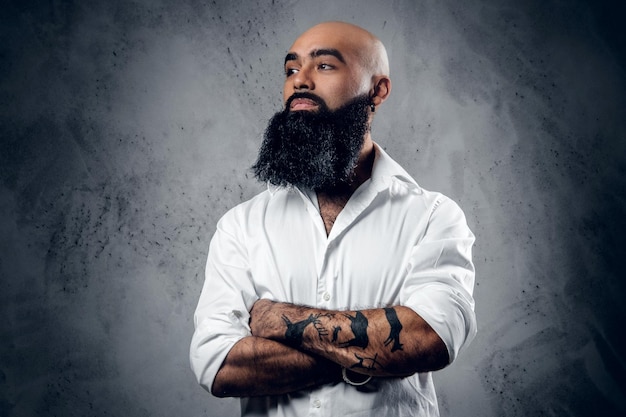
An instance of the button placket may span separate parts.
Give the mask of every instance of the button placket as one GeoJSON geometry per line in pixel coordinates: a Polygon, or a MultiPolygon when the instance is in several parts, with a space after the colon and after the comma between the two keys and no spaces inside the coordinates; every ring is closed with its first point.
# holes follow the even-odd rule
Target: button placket
{"type": "Polygon", "coordinates": [[[324,249],[323,257],[321,260],[321,264],[319,267],[319,271],[317,283],[317,303],[325,308],[327,303],[332,299],[332,294],[328,291],[329,285],[333,285],[329,280],[329,278],[332,282],[332,275],[329,275],[332,268],[330,268],[330,261],[333,252],[333,248],[335,244],[333,240],[326,241],[326,246],[324,249]]]}

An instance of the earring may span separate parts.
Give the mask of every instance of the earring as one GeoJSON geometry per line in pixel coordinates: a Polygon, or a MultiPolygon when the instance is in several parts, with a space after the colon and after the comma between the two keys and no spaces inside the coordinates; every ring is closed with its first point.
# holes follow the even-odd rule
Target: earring
{"type": "Polygon", "coordinates": [[[372,113],[375,112],[376,108],[374,103],[370,103],[370,109],[372,113]]]}

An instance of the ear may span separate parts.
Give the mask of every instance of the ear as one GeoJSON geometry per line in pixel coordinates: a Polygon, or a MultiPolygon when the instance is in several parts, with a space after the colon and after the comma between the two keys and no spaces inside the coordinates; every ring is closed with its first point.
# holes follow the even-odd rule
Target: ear
{"type": "Polygon", "coordinates": [[[389,95],[391,91],[391,81],[389,77],[384,75],[380,75],[373,77],[373,86],[370,92],[371,101],[375,106],[379,106],[381,104],[386,100],[389,95]]]}

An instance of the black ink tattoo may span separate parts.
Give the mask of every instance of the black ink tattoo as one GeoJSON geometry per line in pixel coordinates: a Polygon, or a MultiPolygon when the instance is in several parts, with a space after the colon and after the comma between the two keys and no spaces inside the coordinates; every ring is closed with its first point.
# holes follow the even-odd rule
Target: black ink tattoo
{"type": "Polygon", "coordinates": [[[314,323],[317,319],[314,315],[310,315],[307,319],[294,323],[291,322],[289,318],[284,315],[281,316],[283,320],[287,326],[287,330],[285,334],[286,341],[290,344],[294,346],[300,346],[302,343],[304,330],[309,324],[314,323]]]}
{"type": "MultiPolygon", "coordinates": [[[[319,319],[320,315],[316,315],[316,319],[317,320],[313,321],[313,325],[317,331],[319,339],[322,340],[323,335],[324,336],[328,336],[328,330],[324,327],[319,319]]],[[[324,315],[322,316],[327,316],[325,315],[324,315]]]]}
{"type": "Polygon", "coordinates": [[[338,337],[338,333],[342,330],[340,326],[335,326],[333,329],[332,342],[336,342],[338,337]]]}
{"type": "Polygon", "coordinates": [[[368,334],[367,336],[368,321],[366,317],[359,311],[357,311],[355,317],[349,316],[351,315],[344,314],[345,317],[349,318],[351,322],[350,327],[354,335],[354,338],[346,342],[341,343],[339,346],[342,347],[346,347],[355,346],[363,348],[367,347],[369,343],[368,334]]]}
{"type": "Polygon", "coordinates": [[[389,337],[385,340],[384,345],[387,346],[393,341],[393,345],[390,352],[394,352],[398,350],[403,350],[403,345],[400,341],[400,333],[403,327],[399,320],[397,315],[395,309],[391,308],[384,308],[385,314],[388,321],[391,327],[390,333],[389,337]]]}
{"type": "Polygon", "coordinates": [[[372,357],[362,357],[356,354],[355,355],[358,361],[358,362],[350,367],[351,369],[356,368],[366,369],[372,371],[376,371],[376,364],[382,368],[381,364],[377,360],[378,352],[372,357]]]}
{"type": "Polygon", "coordinates": [[[282,318],[287,326],[287,330],[285,336],[287,343],[293,346],[301,346],[303,339],[303,334],[306,327],[312,323],[318,334],[320,341],[323,336],[328,336],[328,330],[324,327],[319,318],[322,316],[332,318],[332,314],[318,314],[314,315],[312,314],[306,319],[295,323],[291,323],[290,319],[283,314],[282,318]]]}

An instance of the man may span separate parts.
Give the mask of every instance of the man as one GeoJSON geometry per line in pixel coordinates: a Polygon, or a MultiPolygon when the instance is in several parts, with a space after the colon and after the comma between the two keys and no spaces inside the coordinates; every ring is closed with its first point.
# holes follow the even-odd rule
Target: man
{"type": "Polygon", "coordinates": [[[473,297],[474,270],[470,255],[474,238],[459,207],[445,196],[424,190],[371,139],[370,128],[375,111],[389,96],[391,85],[385,48],[376,37],[359,27],[338,21],[316,25],[298,38],[285,57],[284,110],[270,120],[254,171],[258,179],[268,182],[268,190],[229,211],[219,222],[209,250],[206,279],[195,315],[196,330],[191,343],[191,364],[200,384],[217,397],[241,397],[241,412],[245,415],[296,416],[438,416],[438,409],[431,373],[451,363],[476,332],[473,297]]]}

